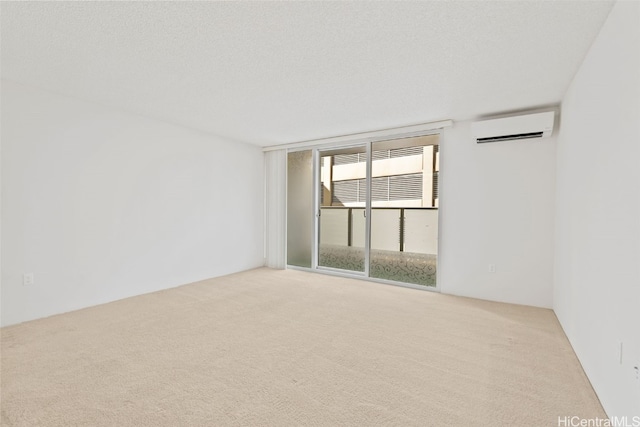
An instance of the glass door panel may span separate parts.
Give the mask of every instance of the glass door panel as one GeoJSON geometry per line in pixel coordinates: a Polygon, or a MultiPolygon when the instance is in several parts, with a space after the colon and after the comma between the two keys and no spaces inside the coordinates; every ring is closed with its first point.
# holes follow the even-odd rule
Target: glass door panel
{"type": "Polygon", "coordinates": [[[438,145],[438,135],[399,139],[372,143],[371,236],[370,267],[370,277],[425,286],[436,286],[437,246],[438,213],[437,206],[438,145]]]}
{"type": "Polygon", "coordinates": [[[305,150],[288,153],[287,164],[287,265],[311,268],[312,264],[313,218],[313,173],[312,150],[305,150]]]}
{"type": "Polygon", "coordinates": [[[366,202],[366,145],[353,147],[319,151],[319,172],[320,176],[318,229],[318,266],[355,272],[365,272],[365,246],[366,224],[365,212],[366,202]]]}

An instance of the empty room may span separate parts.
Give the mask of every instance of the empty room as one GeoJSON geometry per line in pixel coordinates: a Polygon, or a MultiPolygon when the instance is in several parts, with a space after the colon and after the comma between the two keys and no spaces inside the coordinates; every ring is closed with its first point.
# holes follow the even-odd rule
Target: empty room
{"type": "Polygon", "coordinates": [[[640,1],[233,2],[94,1],[0,2],[0,151],[1,155],[0,426],[640,426],[640,1]]]}

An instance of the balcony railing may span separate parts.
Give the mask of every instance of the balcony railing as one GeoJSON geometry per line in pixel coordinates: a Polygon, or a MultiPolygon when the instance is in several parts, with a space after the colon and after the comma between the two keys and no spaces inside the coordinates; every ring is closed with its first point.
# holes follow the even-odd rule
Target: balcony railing
{"type": "MultiPolygon", "coordinates": [[[[430,254],[437,254],[438,226],[438,208],[422,207],[373,207],[371,211],[371,249],[376,250],[430,254]]],[[[365,239],[365,209],[360,207],[322,207],[320,221],[320,245],[357,247],[364,248],[365,239]]]]}

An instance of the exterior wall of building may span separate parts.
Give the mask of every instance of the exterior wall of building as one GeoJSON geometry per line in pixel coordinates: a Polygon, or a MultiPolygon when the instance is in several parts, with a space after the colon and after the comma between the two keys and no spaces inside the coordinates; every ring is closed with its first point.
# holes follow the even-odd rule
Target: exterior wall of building
{"type": "MultiPolygon", "coordinates": [[[[372,207],[437,207],[437,201],[434,190],[434,173],[438,173],[439,165],[439,153],[434,145],[422,146],[422,154],[413,154],[383,159],[373,160],[372,165],[372,178],[374,182],[374,191],[372,203],[372,207]],[[386,200],[376,197],[382,189],[376,188],[376,183],[384,185],[384,181],[375,178],[396,177],[387,184],[388,196],[386,200]],[[411,178],[417,178],[420,173],[421,185],[419,196],[414,198],[416,188],[408,188],[411,184],[411,178]],[[402,177],[406,177],[407,188],[403,188],[402,177]]],[[[365,207],[363,182],[366,177],[366,163],[362,161],[335,164],[333,156],[326,156],[321,159],[322,206],[332,206],[365,207]],[[344,190],[353,193],[353,198],[340,199],[335,197],[335,186],[347,183],[356,184],[353,190],[349,189],[344,190]]]]}

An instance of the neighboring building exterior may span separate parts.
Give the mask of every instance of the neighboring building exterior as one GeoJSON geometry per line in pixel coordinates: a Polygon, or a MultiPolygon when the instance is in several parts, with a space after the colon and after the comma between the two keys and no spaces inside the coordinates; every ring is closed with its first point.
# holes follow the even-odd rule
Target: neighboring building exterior
{"type": "MultiPolygon", "coordinates": [[[[438,145],[427,145],[372,151],[372,207],[438,207],[438,190],[439,154],[438,145]]],[[[361,153],[341,154],[323,157],[321,161],[321,206],[365,207],[366,187],[365,170],[366,154],[361,153]]]]}

